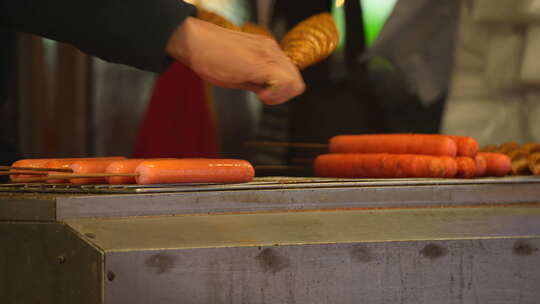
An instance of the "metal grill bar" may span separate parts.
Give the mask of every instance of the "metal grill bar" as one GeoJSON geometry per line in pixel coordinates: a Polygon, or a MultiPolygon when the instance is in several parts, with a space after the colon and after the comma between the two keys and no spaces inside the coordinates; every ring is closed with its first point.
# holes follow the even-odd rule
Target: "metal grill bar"
{"type": "Polygon", "coordinates": [[[237,184],[173,184],[151,185],[83,185],[61,184],[32,183],[20,184],[0,184],[0,192],[25,192],[48,193],[86,193],[97,194],[126,193],[130,194],[139,193],[165,193],[188,192],[240,190],[298,189],[307,189],[377,187],[420,186],[438,185],[442,186],[453,185],[487,185],[510,184],[540,184],[540,176],[519,176],[517,177],[465,179],[341,179],[307,178],[275,177],[256,178],[253,182],[237,184]]]}

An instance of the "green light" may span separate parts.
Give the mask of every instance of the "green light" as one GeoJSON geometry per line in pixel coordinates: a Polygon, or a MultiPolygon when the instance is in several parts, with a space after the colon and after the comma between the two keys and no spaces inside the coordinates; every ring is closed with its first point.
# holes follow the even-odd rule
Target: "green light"
{"type": "Polygon", "coordinates": [[[361,5],[363,12],[364,23],[365,39],[366,45],[369,46],[373,44],[393,9],[397,0],[360,0],[361,5]]]}
{"type": "Polygon", "coordinates": [[[345,23],[345,14],[343,4],[345,2],[337,0],[338,1],[334,0],[332,2],[332,15],[339,33],[339,40],[337,48],[337,52],[341,52],[343,49],[345,45],[346,26],[345,23]]]}

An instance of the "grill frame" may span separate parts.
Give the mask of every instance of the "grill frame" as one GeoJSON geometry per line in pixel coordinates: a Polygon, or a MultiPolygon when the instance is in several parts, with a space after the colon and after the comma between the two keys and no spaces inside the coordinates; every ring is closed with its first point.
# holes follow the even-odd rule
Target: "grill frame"
{"type": "Polygon", "coordinates": [[[227,191],[250,190],[289,189],[315,189],[338,188],[381,187],[424,186],[430,185],[434,186],[479,185],[530,184],[540,185],[540,176],[510,176],[508,177],[465,179],[443,179],[421,178],[387,179],[359,179],[284,177],[260,177],[249,183],[227,184],[166,184],[144,185],[85,185],[63,184],[33,183],[16,183],[0,184],[0,192],[52,193],[89,194],[133,194],[156,193],[196,192],[207,191],[227,191]]]}

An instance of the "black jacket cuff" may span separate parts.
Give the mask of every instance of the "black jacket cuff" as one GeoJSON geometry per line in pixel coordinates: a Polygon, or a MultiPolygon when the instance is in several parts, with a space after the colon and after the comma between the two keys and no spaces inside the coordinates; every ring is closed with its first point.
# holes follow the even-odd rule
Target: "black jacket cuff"
{"type": "Polygon", "coordinates": [[[165,49],[168,39],[177,27],[188,17],[197,14],[194,6],[180,0],[80,0],[51,0],[47,1],[37,0],[0,0],[0,24],[14,30],[33,33],[56,40],[72,44],[88,54],[93,55],[110,62],[125,64],[149,71],[160,72],[166,67],[169,61],[165,49]]]}

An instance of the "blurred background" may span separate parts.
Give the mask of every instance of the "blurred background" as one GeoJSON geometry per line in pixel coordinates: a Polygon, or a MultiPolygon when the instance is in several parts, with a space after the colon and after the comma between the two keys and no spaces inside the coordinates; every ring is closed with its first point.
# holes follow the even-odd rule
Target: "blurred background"
{"type": "MultiPolygon", "coordinates": [[[[462,87],[450,81],[450,77],[469,52],[478,57],[479,49],[460,51],[462,43],[454,44],[459,28],[468,43],[487,33],[488,29],[474,23],[474,12],[466,0],[443,4],[435,4],[420,0],[410,2],[408,7],[396,0],[312,0],[308,2],[272,0],[203,0],[198,4],[240,25],[247,21],[255,22],[269,29],[279,41],[286,31],[309,16],[324,11],[331,12],[342,35],[338,49],[330,58],[302,71],[307,87],[306,93],[288,103],[277,106],[265,106],[252,94],[243,91],[217,88],[204,83],[185,67],[173,67],[161,75],[103,61],[85,54],[70,46],[28,34],[5,32],[0,33],[3,42],[0,85],[0,139],[2,164],[23,157],[95,156],[116,155],[148,157],[229,157],[249,159],[256,164],[301,164],[322,151],[274,147],[249,147],[244,144],[249,141],[273,141],[326,143],[332,135],[354,133],[435,133],[457,130],[464,135],[476,135],[471,129],[485,129],[462,121],[469,111],[460,107],[442,122],[447,99],[459,101],[470,97],[456,97],[452,90],[462,91],[462,87]]],[[[520,133],[520,141],[534,138],[533,126],[525,126],[511,134],[494,138],[497,128],[492,128],[489,136],[479,137],[482,144],[503,142],[520,133]]],[[[506,119],[506,124],[528,124],[516,119],[506,119]]],[[[511,31],[519,26],[510,24],[511,31]]]]}

